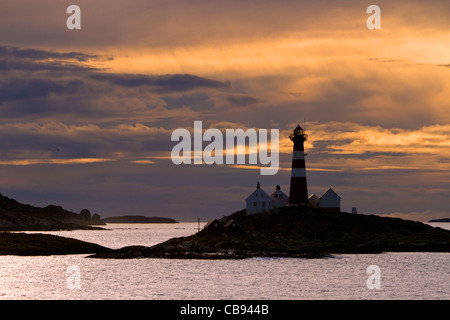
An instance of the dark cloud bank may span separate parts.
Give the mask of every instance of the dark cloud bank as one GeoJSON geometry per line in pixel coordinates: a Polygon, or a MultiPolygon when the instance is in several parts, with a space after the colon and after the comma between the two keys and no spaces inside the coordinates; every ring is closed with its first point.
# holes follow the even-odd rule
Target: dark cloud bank
{"type": "MultiPolygon", "coordinates": [[[[59,96],[77,94],[92,94],[91,88],[97,86],[103,88],[109,85],[109,89],[113,90],[112,85],[124,88],[133,88],[144,87],[149,91],[157,94],[183,92],[204,88],[215,89],[230,88],[230,82],[224,82],[188,74],[145,75],[141,74],[115,74],[93,67],[88,63],[113,58],[109,57],[78,52],[68,52],[62,53],[31,49],[24,49],[7,46],[0,46],[0,102],[28,99],[45,98],[51,94],[59,96]]],[[[201,101],[205,100],[204,96],[198,96],[201,101]]],[[[172,99],[168,96],[167,100],[172,99]]]]}

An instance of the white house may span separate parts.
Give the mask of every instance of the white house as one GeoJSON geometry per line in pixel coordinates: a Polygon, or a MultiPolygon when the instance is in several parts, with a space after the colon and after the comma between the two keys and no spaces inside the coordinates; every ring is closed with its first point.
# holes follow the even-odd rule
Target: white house
{"type": "Polygon", "coordinates": [[[256,190],[246,198],[246,210],[247,214],[254,214],[262,212],[267,212],[271,210],[272,208],[272,199],[265,191],[260,188],[260,184],[258,182],[256,190]]]}
{"type": "Polygon", "coordinates": [[[330,188],[326,193],[321,196],[320,201],[320,205],[319,203],[320,208],[329,211],[340,211],[340,203],[341,197],[334,191],[330,188]]]}
{"type": "Polygon", "coordinates": [[[318,197],[314,194],[313,194],[308,198],[308,202],[310,206],[314,208],[318,208],[320,204],[320,198],[318,197]]]}
{"type": "Polygon", "coordinates": [[[281,189],[279,185],[276,186],[276,191],[271,194],[272,203],[272,207],[274,208],[278,208],[282,207],[287,206],[289,201],[289,197],[281,191],[281,189]]]}

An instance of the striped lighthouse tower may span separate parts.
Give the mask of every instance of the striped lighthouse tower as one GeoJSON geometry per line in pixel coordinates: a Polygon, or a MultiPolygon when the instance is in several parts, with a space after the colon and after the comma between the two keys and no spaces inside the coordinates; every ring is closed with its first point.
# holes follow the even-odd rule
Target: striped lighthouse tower
{"type": "Polygon", "coordinates": [[[307,135],[305,134],[303,129],[298,125],[294,130],[294,132],[288,137],[294,142],[293,149],[293,153],[290,185],[289,202],[291,204],[304,204],[308,203],[308,198],[307,185],[305,163],[304,143],[307,139],[307,135]]]}

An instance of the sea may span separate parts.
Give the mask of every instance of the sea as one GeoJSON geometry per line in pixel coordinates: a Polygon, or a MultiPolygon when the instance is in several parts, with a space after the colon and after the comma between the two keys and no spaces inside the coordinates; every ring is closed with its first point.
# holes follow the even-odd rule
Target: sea
{"type": "MultiPolygon", "coordinates": [[[[134,259],[97,259],[87,258],[88,254],[40,256],[0,256],[0,300],[448,300],[450,296],[450,253],[422,252],[418,253],[397,252],[376,254],[341,254],[319,259],[289,258],[257,258],[233,260],[157,259],[150,258],[134,259]]],[[[131,245],[151,246],[171,238],[188,236],[198,231],[198,223],[168,224],[109,224],[105,226],[106,230],[89,230],[42,232],[92,242],[111,248],[119,248],[131,245]]],[[[450,223],[429,223],[434,226],[450,230],[450,223]]]]}

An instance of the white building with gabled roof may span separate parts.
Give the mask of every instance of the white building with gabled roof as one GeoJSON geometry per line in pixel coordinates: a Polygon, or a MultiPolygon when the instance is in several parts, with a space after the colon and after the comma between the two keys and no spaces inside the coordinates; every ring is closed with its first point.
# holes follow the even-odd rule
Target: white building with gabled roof
{"type": "Polygon", "coordinates": [[[247,214],[254,214],[262,212],[267,212],[271,210],[273,206],[272,202],[272,198],[262,189],[261,188],[259,182],[258,182],[256,190],[246,198],[246,210],[247,214]]]}
{"type": "Polygon", "coordinates": [[[319,203],[320,208],[329,211],[340,211],[340,202],[341,198],[335,191],[330,188],[327,192],[322,195],[320,199],[320,205],[319,203]]]}
{"type": "Polygon", "coordinates": [[[272,207],[275,208],[280,208],[288,205],[289,199],[289,198],[286,194],[281,191],[281,188],[278,184],[276,187],[275,193],[274,191],[271,195],[272,201],[272,207]]]}

